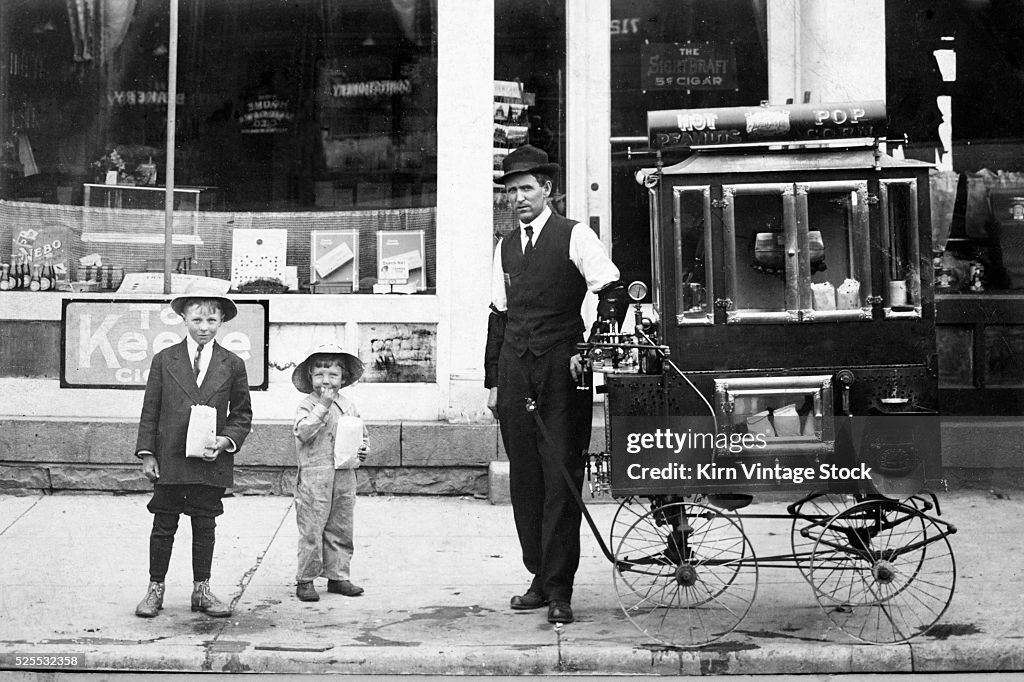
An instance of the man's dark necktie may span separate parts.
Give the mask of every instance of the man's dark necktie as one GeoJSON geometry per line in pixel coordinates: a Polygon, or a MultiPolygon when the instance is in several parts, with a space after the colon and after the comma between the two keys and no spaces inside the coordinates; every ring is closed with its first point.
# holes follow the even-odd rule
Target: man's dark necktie
{"type": "Polygon", "coordinates": [[[533,229],[532,225],[526,225],[524,229],[528,239],[526,246],[524,248],[524,257],[528,257],[532,253],[534,249],[533,236],[533,229]]]}
{"type": "Polygon", "coordinates": [[[200,372],[200,359],[203,348],[203,344],[199,344],[194,359],[193,367],[194,369],[194,375],[197,382],[198,383],[200,372]]]}

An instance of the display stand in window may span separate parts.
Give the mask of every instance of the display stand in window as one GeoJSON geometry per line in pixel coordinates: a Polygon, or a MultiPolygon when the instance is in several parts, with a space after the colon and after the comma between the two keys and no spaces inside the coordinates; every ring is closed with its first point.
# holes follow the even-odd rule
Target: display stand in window
{"type": "Polygon", "coordinates": [[[338,231],[312,231],[311,236],[311,256],[310,287],[312,292],[316,294],[326,293],[331,294],[353,293],[358,290],[359,274],[358,268],[359,262],[359,237],[358,230],[342,230],[338,231]]]}
{"type": "Polygon", "coordinates": [[[412,293],[427,289],[425,273],[425,235],[423,230],[392,231],[377,231],[377,283],[373,288],[374,293],[412,293]]]}

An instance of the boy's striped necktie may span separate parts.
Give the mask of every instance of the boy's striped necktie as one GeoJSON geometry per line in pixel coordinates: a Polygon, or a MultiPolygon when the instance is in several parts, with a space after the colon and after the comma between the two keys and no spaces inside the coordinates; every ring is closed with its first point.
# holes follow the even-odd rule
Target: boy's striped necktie
{"type": "Polygon", "coordinates": [[[194,359],[193,367],[194,371],[194,375],[198,383],[200,373],[200,358],[204,345],[199,343],[194,359]]]}

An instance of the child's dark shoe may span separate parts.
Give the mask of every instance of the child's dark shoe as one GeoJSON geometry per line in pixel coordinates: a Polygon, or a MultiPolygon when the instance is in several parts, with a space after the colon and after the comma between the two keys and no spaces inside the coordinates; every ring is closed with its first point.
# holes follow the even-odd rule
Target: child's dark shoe
{"type": "Polygon", "coordinates": [[[328,580],[328,584],[327,588],[328,592],[340,594],[350,597],[354,597],[363,594],[364,590],[363,588],[354,584],[347,580],[336,581],[332,580],[328,580]]]}
{"type": "Polygon", "coordinates": [[[313,582],[309,581],[310,582],[298,582],[296,586],[296,595],[299,600],[309,602],[319,601],[320,597],[315,588],[313,582]]]}
{"type": "Polygon", "coordinates": [[[137,606],[135,613],[138,617],[151,618],[157,616],[160,609],[162,609],[165,590],[165,583],[150,582],[148,590],[144,598],[137,606]]]}
{"type": "Polygon", "coordinates": [[[223,603],[210,591],[209,580],[194,582],[194,586],[191,598],[191,611],[200,611],[211,617],[228,617],[232,615],[232,610],[230,605],[223,603]]]}

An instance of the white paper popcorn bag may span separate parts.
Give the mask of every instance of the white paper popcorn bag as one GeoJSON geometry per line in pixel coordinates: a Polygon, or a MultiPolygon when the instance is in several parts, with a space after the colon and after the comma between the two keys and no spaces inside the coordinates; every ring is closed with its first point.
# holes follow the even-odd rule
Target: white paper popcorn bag
{"type": "Polygon", "coordinates": [[[202,457],[205,453],[205,448],[213,444],[216,438],[216,422],[217,416],[215,408],[207,405],[192,405],[186,437],[186,457],[202,457]]]}
{"type": "Polygon", "coordinates": [[[358,451],[363,441],[363,420],[356,416],[344,415],[339,418],[335,440],[334,457],[335,469],[352,468],[358,468],[358,451]]]}

